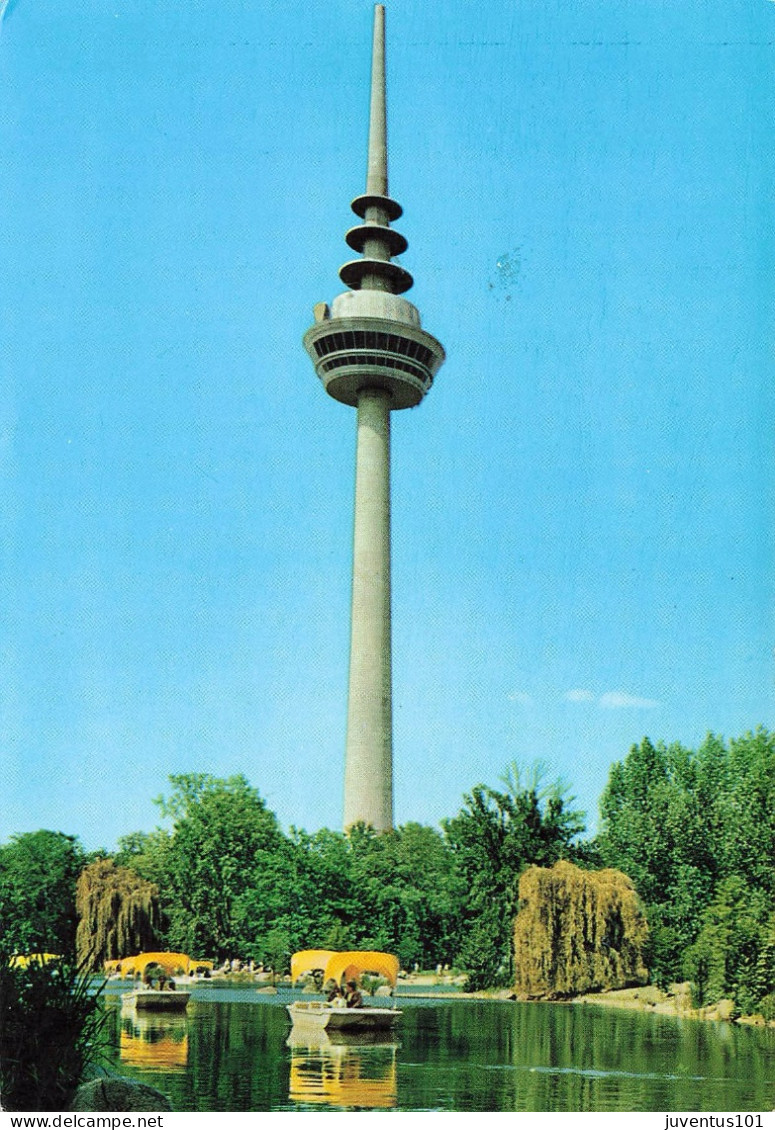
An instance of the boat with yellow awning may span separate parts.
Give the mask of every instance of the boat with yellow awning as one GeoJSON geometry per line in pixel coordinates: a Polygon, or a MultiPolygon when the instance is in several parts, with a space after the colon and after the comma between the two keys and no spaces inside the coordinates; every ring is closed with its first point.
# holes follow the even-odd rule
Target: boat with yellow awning
{"type": "Polygon", "coordinates": [[[291,962],[291,977],[294,984],[303,974],[318,974],[324,984],[336,985],[337,995],[328,1001],[295,1001],[286,1007],[295,1027],[313,1028],[319,1031],[388,1030],[395,1026],[402,1012],[395,1008],[374,1007],[362,1004],[362,998],[354,1006],[343,994],[344,986],[359,983],[364,974],[372,974],[384,978],[394,989],[400,964],[395,955],[374,951],[350,951],[306,950],[293,955],[291,962]]]}

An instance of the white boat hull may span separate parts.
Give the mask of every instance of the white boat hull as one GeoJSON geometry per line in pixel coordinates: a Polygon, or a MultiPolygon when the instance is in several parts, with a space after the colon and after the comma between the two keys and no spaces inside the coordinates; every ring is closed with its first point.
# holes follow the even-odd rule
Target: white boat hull
{"type": "Polygon", "coordinates": [[[336,1008],[319,1001],[302,1002],[298,1001],[286,1006],[295,1027],[301,1027],[318,1031],[337,1032],[354,1030],[363,1031],[382,1031],[391,1029],[397,1022],[401,1014],[401,1010],[378,1008],[336,1008]]]}
{"type": "Polygon", "coordinates": [[[187,992],[172,990],[167,991],[159,990],[140,990],[125,994],[122,999],[122,1006],[133,1007],[138,1010],[171,1011],[183,1011],[186,1007],[191,994],[187,992]]]}

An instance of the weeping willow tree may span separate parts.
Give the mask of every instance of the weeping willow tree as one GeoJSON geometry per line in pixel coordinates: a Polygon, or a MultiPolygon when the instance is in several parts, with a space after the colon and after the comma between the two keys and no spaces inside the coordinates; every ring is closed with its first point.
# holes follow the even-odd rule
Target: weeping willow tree
{"type": "Polygon", "coordinates": [[[551,868],[531,867],[523,873],[519,885],[520,908],[514,927],[515,990],[519,996],[546,998],[568,997],[589,991],[618,988],[645,983],[649,976],[642,957],[649,929],[634,887],[627,875],[615,870],[584,871],[565,861],[560,861],[551,868]]]}
{"type": "Polygon", "coordinates": [[[76,888],[76,911],[78,918],[76,945],[78,961],[91,968],[101,967],[104,961],[129,956],[135,953],[155,948],[160,928],[160,907],[158,887],[141,878],[129,868],[117,866],[111,859],[101,859],[87,866],[80,874],[76,888]]]}

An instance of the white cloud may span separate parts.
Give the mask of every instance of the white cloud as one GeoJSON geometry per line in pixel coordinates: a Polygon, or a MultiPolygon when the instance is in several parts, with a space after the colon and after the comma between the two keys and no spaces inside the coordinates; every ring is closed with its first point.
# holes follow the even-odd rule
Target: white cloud
{"type": "Polygon", "coordinates": [[[593,702],[595,697],[591,691],[580,689],[573,689],[566,692],[563,697],[570,702],[593,702]]]}
{"type": "Polygon", "coordinates": [[[599,700],[599,706],[605,709],[634,708],[652,708],[659,707],[661,704],[656,700],[636,696],[620,691],[609,691],[602,695],[599,700]]]}
{"type": "Polygon", "coordinates": [[[532,705],[533,700],[529,694],[519,691],[515,691],[508,694],[508,700],[524,705],[532,705]]]}

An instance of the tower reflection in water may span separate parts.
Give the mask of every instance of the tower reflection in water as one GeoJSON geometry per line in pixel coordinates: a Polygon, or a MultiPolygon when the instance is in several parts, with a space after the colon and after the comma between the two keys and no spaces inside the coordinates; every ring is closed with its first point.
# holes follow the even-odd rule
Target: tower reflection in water
{"type": "Polygon", "coordinates": [[[333,1039],[325,1032],[300,1032],[292,1029],[287,1044],[291,1051],[289,1098],[294,1102],[358,1108],[387,1109],[394,1107],[397,1101],[396,1053],[399,1045],[381,1033],[337,1033],[333,1039]]]}
{"type": "Polygon", "coordinates": [[[149,1016],[141,1016],[135,1010],[122,1010],[119,1049],[120,1061],[140,1070],[180,1073],[186,1070],[188,1059],[188,1030],[185,1016],[172,1016],[160,1014],[149,1016]]]}

